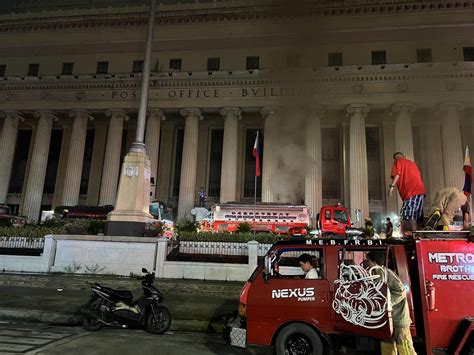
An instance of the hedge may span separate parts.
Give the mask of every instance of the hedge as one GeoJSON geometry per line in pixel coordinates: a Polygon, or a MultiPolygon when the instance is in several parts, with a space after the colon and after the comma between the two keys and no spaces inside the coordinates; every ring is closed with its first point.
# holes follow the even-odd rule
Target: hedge
{"type": "Polygon", "coordinates": [[[207,232],[203,232],[199,233],[195,232],[180,232],[177,239],[181,241],[192,241],[227,242],[236,242],[245,243],[249,241],[254,240],[260,243],[265,244],[272,244],[280,240],[286,239],[290,238],[285,235],[278,235],[270,233],[235,233],[219,232],[215,233],[207,232]]]}

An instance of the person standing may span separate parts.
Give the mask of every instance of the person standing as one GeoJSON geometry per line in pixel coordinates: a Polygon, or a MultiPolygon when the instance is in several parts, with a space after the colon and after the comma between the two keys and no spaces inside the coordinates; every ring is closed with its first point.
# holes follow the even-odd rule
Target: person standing
{"type": "Polygon", "coordinates": [[[400,152],[396,152],[393,156],[394,162],[392,167],[391,178],[392,180],[389,186],[389,196],[392,196],[394,188],[396,185],[403,204],[400,212],[401,222],[401,230],[403,235],[409,235],[411,231],[417,230],[417,220],[421,219],[423,215],[423,203],[426,190],[421,177],[421,174],[416,164],[412,161],[405,158],[404,154],[400,152]]]}
{"type": "Polygon", "coordinates": [[[205,207],[206,191],[205,193],[204,187],[201,187],[199,193],[198,191],[199,203],[199,207],[205,207]]]}
{"type": "Polygon", "coordinates": [[[393,225],[389,216],[388,218],[387,216],[385,224],[385,228],[386,238],[391,238],[393,235],[393,225]]]}
{"type": "Polygon", "coordinates": [[[410,331],[410,327],[411,321],[408,304],[406,290],[401,280],[395,272],[383,266],[385,257],[384,252],[369,252],[366,256],[367,265],[371,273],[380,276],[380,281],[385,280],[390,296],[390,300],[392,307],[393,335],[391,341],[381,341],[381,355],[392,355],[396,354],[405,355],[416,355],[410,331]]]}

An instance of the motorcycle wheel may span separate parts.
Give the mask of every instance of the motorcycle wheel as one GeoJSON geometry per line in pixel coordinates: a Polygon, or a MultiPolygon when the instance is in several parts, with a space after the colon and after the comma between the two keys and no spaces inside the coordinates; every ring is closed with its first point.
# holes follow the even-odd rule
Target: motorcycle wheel
{"type": "MultiPolygon", "coordinates": [[[[97,331],[101,329],[102,328],[102,324],[96,319],[92,317],[85,315],[83,318],[83,328],[88,331],[97,331]]],[[[97,300],[91,304],[88,308],[88,312],[93,312],[97,311],[100,307],[101,302],[99,301],[101,300],[97,300]]]]}
{"type": "Polygon", "coordinates": [[[146,331],[147,331],[153,334],[162,334],[166,332],[170,328],[171,324],[171,316],[169,311],[166,307],[162,306],[152,306],[154,310],[150,310],[147,315],[146,322],[146,331]],[[156,321],[154,320],[156,315],[156,321]]]}

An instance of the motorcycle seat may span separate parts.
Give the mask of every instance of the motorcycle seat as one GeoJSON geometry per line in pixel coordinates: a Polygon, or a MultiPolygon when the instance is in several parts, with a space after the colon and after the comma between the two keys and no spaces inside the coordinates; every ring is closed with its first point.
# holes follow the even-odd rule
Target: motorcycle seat
{"type": "Polygon", "coordinates": [[[107,287],[102,286],[103,289],[108,292],[115,297],[119,299],[130,301],[133,299],[133,296],[131,292],[127,290],[117,290],[107,287]]]}

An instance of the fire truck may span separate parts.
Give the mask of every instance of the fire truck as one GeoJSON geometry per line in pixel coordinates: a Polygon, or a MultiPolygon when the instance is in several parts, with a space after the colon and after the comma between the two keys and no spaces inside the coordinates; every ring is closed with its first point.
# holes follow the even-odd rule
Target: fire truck
{"type": "Polygon", "coordinates": [[[379,351],[379,340],[389,340],[393,333],[390,298],[387,284],[383,277],[365,268],[364,260],[369,251],[379,251],[385,254],[385,267],[396,272],[405,286],[412,324],[410,328],[418,354],[474,354],[474,238],[467,233],[439,232],[417,232],[414,239],[399,241],[382,240],[314,239],[299,238],[275,243],[265,257],[264,263],[257,267],[241,291],[237,317],[229,321],[224,332],[227,341],[233,346],[274,346],[277,354],[317,354],[336,353],[343,347],[369,353],[379,351]],[[306,252],[314,257],[318,279],[305,279],[298,265],[298,256],[306,252]]]}
{"type": "Polygon", "coordinates": [[[211,211],[210,218],[201,221],[201,231],[222,231],[235,232],[241,223],[246,223],[250,224],[252,229],[259,232],[268,232],[282,234],[302,232],[310,223],[310,208],[304,205],[274,204],[260,203],[256,205],[233,203],[215,204],[211,211]]]}

